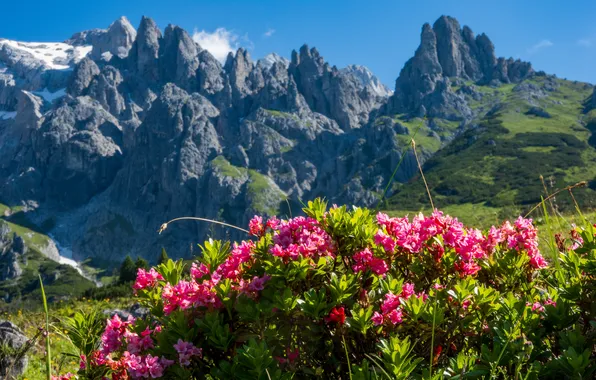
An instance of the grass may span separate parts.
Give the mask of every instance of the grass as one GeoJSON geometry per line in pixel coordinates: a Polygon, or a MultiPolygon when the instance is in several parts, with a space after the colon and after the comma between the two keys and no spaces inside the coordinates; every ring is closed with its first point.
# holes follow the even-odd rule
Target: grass
{"type": "MultiPolygon", "coordinates": [[[[131,298],[123,299],[94,301],[89,299],[82,298],[77,300],[61,301],[54,303],[48,303],[48,323],[51,358],[50,364],[54,375],[58,373],[76,372],[79,367],[78,352],[65,335],[65,331],[62,323],[66,317],[71,317],[78,311],[88,313],[94,310],[102,311],[108,309],[124,309],[128,307],[134,302],[131,298]]],[[[45,328],[46,320],[46,315],[41,301],[29,309],[5,310],[0,303],[0,318],[12,322],[22,330],[26,336],[32,338],[39,332],[39,328],[45,328]]],[[[29,364],[21,379],[34,380],[46,380],[46,340],[42,339],[35,342],[28,354],[29,358],[29,364]]]]}
{"type": "MultiPolygon", "coordinates": [[[[539,202],[541,196],[545,196],[541,175],[548,180],[550,191],[581,181],[590,181],[596,178],[596,149],[590,145],[591,131],[583,125],[595,115],[583,113],[583,100],[590,94],[591,88],[584,84],[544,77],[537,77],[527,81],[547,96],[530,100],[553,116],[549,119],[524,114],[532,105],[513,83],[496,88],[477,86],[477,90],[499,105],[499,111],[491,114],[481,113],[469,124],[478,126],[456,136],[454,140],[440,150],[424,164],[424,169],[433,197],[440,207],[463,205],[480,205],[497,209],[518,208],[522,210],[539,202]]],[[[419,178],[414,176],[406,186],[401,186],[389,201],[389,210],[417,210],[427,206],[423,187],[419,178]]],[[[596,193],[591,189],[584,189],[576,194],[581,206],[589,210],[596,208],[596,193]]],[[[572,211],[574,207],[568,198],[562,197],[559,204],[562,210],[572,211]]],[[[483,98],[482,103],[487,104],[488,100],[483,98]]],[[[432,121],[436,125],[442,122],[432,121]]]]}
{"type": "Polygon", "coordinates": [[[247,176],[247,169],[245,168],[237,167],[231,164],[222,156],[218,156],[211,161],[211,165],[217,170],[225,176],[233,178],[241,178],[247,176]]]}
{"type": "Polygon", "coordinates": [[[40,274],[44,277],[46,294],[50,300],[66,297],[76,297],[81,295],[87,290],[95,286],[92,282],[84,278],[72,267],[60,264],[48,258],[42,253],[50,242],[50,238],[43,233],[26,218],[20,207],[9,207],[0,203],[0,223],[5,223],[12,233],[22,237],[27,249],[26,254],[19,257],[18,262],[23,272],[17,279],[0,282],[0,299],[7,299],[17,301],[23,305],[35,304],[41,300],[41,293],[38,286],[38,275],[40,274]]]}
{"type": "Polygon", "coordinates": [[[251,206],[256,212],[271,215],[275,215],[279,213],[279,204],[286,199],[286,195],[276,186],[274,182],[267,177],[254,170],[249,170],[249,174],[248,193],[251,200],[251,206]]]}

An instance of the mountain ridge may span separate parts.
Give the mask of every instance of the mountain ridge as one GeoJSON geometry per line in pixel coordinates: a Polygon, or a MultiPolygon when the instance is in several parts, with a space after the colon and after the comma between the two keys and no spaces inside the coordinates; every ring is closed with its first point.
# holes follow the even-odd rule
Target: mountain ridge
{"type": "Polygon", "coordinates": [[[551,92],[535,83],[536,74],[529,63],[496,57],[492,43],[483,33],[476,37],[466,25],[462,29],[456,19],[444,16],[422,28],[420,46],[401,71],[392,94],[369,71],[354,65],[340,70],[326,61],[317,49],[304,45],[286,62],[278,56],[254,62],[248,51],[240,47],[223,65],[179,27],[170,24],[162,31],[151,18],[143,17],[137,30],[123,17],[106,28],[79,32],[67,41],[73,51],[90,50],[81,60],[66,60],[69,69],[36,66],[32,58],[14,59],[24,55],[4,45],[0,48],[0,118],[0,201],[10,205],[29,204],[27,217],[38,226],[53,221],[48,231],[79,260],[95,256],[119,261],[125,252],[154,259],[163,245],[175,258],[193,255],[192,246],[208,235],[216,237],[235,233],[201,224],[183,223],[159,236],[154,232],[165,220],[194,214],[243,226],[254,213],[273,215],[299,212],[301,199],[326,195],[332,202],[371,206],[378,203],[396,165],[404,158],[396,174],[397,185],[391,187],[392,205],[405,194],[402,188],[417,175],[417,164],[408,144],[415,133],[422,163],[494,114],[514,89],[524,102],[539,108],[551,92]]]}

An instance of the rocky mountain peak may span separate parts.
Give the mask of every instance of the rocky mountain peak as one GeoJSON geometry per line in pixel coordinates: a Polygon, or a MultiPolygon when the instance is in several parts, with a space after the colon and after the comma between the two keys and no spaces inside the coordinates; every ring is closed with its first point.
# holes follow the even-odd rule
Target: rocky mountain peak
{"type": "Polygon", "coordinates": [[[163,82],[171,82],[183,87],[188,88],[194,87],[194,79],[196,75],[196,71],[199,66],[199,58],[198,60],[199,47],[185,30],[177,26],[172,25],[168,25],[165,30],[163,39],[161,43],[159,57],[160,55],[160,80],[163,82]]]}
{"type": "Polygon", "coordinates": [[[158,79],[159,74],[157,61],[159,56],[160,41],[162,38],[162,34],[156,23],[150,18],[143,16],[138,29],[136,38],[129,53],[129,59],[132,67],[146,79],[154,81],[158,79]]]}
{"type": "Polygon", "coordinates": [[[110,60],[112,55],[121,58],[126,57],[135,39],[137,33],[135,29],[130,23],[126,17],[122,16],[111,24],[108,29],[93,36],[92,42],[93,48],[90,56],[95,59],[105,58],[106,60],[110,60]]]}
{"type": "MultiPolygon", "coordinates": [[[[467,80],[471,80],[479,84],[491,84],[519,82],[533,73],[530,63],[503,59],[496,59],[492,42],[484,33],[475,38],[473,31],[467,25],[462,28],[455,18],[448,16],[442,16],[431,26],[427,23],[422,26],[421,42],[413,57],[404,66],[396,82],[395,93],[387,107],[388,113],[408,113],[427,114],[427,110],[432,109],[437,113],[428,116],[446,117],[449,109],[449,117],[455,117],[457,113],[453,114],[454,105],[430,103],[431,99],[437,100],[456,99],[455,93],[448,94],[450,86],[436,86],[445,78],[467,80]],[[434,93],[437,91],[446,92],[442,94],[434,93]]],[[[464,118],[470,111],[460,108],[458,118],[464,118]]]]}
{"type": "Polygon", "coordinates": [[[285,67],[287,68],[289,66],[290,62],[287,58],[282,57],[276,53],[271,53],[257,61],[257,65],[266,70],[271,69],[276,63],[280,63],[285,67]]]}
{"type": "Polygon", "coordinates": [[[351,75],[357,80],[360,85],[362,90],[369,91],[377,95],[382,97],[386,97],[390,96],[393,92],[378,79],[367,67],[359,65],[350,65],[340,70],[344,75],[351,75]]]}

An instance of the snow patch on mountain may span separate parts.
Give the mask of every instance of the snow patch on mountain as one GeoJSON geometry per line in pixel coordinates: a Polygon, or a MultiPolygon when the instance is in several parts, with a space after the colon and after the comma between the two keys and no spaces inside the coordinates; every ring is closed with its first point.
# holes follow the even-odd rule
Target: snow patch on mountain
{"type": "Polygon", "coordinates": [[[363,87],[367,87],[375,93],[380,96],[384,97],[389,96],[394,93],[378,79],[367,67],[359,65],[350,65],[340,70],[344,73],[351,75],[357,79],[363,87]]]}
{"type": "Polygon", "coordinates": [[[275,53],[271,53],[262,58],[257,61],[257,64],[266,69],[270,69],[274,64],[278,62],[282,62],[286,68],[289,66],[290,61],[287,59],[275,53]]]}
{"type": "Polygon", "coordinates": [[[66,95],[66,88],[63,88],[58,90],[54,92],[49,91],[47,88],[42,89],[44,90],[38,91],[32,91],[32,93],[38,96],[43,98],[46,101],[50,103],[66,95]]]}
{"type": "Polygon", "coordinates": [[[22,42],[4,39],[0,39],[0,49],[7,47],[18,52],[29,56],[40,63],[45,69],[62,70],[71,69],[71,65],[77,63],[91,52],[93,46],[74,46],[64,43],[32,42],[22,42]]]}

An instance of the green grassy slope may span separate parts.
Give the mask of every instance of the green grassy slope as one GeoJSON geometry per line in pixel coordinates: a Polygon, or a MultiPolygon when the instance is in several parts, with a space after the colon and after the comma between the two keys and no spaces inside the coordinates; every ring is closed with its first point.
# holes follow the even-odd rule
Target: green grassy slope
{"type": "MultiPolygon", "coordinates": [[[[478,86],[477,91],[483,94],[481,100],[468,99],[471,108],[476,111],[476,117],[468,126],[467,130],[443,146],[423,167],[436,207],[447,210],[472,224],[486,225],[526,211],[541,200],[541,196],[580,181],[588,181],[589,187],[574,190],[574,194],[581,208],[588,210],[596,207],[596,194],[593,189],[596,176],[596,152],[590,131],[592,115],[584,113],[583,104],[593,88],[587,84],[541,76],[537,76],[524,82],[523,86],[510,84],[497,88],[478,86]],[[533,109],[545,110],[548,115],[537,116],[532,113],[533,109]],[[524,86],[531,86],[533,92],[523,91],[524,86]]],[[[429,200],[419,175],[406,184],[399,185],[397,191],[383,207],[394,213],[430,209],[429,200]]],[[[565,192],[556,197],[553,204],[562,212],[573,210],[572,198],[565,192]]]]}
{"type": "Polygon", "coordinates": [[[7,225],[12,234],[22,237],[27,247],[27,252],[18,258],[18,263],[23,272],[21,276],[11,280],[0,281],[0,306],[7,301],[19,307],[26,307],[30,304],[35,305],[41,300],[38,275],[41,275],[44,282],[46,293],[50,301],[81,296],[87,290],[96,286],[93,282],[83,277],[71,266],[60,264],[47,258],[42,252],[51,239],[43,233],[41,228],[30,223],[18,208],[11,208],[0,203],[0,222],[7,225]]]}

